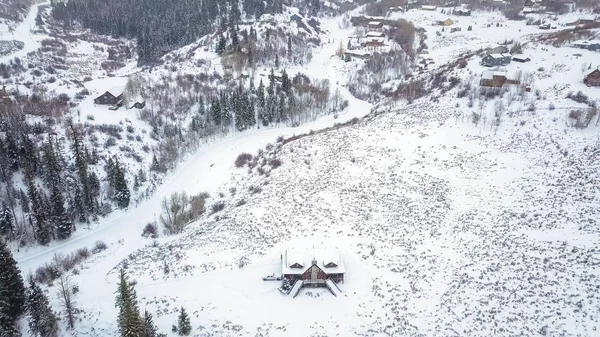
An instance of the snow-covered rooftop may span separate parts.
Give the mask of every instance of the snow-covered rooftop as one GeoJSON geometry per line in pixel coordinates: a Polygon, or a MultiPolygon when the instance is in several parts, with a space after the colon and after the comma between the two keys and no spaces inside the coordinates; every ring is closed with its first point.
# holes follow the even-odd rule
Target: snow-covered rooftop
{"type": "Polygon", "coordinates": [[[383,37],[384,35],[384,33],[380,32],[375,32],[369,31],[371,32],[367,32],[366,36],[369,37],[383,37]]]}
{"type": "Polygon", "coordinates": [[[482,74],[482,79],[485,79],[490,80],[494,78],[494,76],[506,76],[506,72],[498,71],[484,71],[482,74]]]}
{"type": "Polygon", "coordinates": [[[293,247],[284,252],[281,263],[283,275],[301,275],[313,265],[313,262],[327,274],[334,274],[345,273],[345,267],[337,248],[327,248],[317,247],[307,248],[293,247]]]}
{"type": "Polygon", "coordinates": [[[503,55],[498,53],[494,53],[489,55],[493,58],[499,59],[497,58],[503,58],[503,55]]]}

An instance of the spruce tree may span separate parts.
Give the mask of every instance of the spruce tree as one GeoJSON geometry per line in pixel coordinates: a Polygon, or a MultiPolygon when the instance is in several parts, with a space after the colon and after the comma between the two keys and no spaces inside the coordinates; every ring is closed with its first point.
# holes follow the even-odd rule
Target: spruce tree
{"type": "Polygon", "coordinates": [[[217,97],[213,97],[211,101],[211,109],[210,107],[212,122],[213,120],[214,125],[221,125],[221,121],[222,117],[220,102],[218,98],[217,97]]]}
{"type": "Polygon", "coordinates": [[[10,250],[2,238],[0,238],[0,331],[12,331],[16,320],[24,312],[26,301],[25,288],[21,274],[14,259],[10,250]]]}
{"type": "Polygon", "coordinates": [[[48,299],[39,286],[31,278],[28,283],[30,283],[27,296],[27,307],[29,315],[29,329],[32,336],[47,337],[56,337],[58,334],[58,322],[57,318],[49,304],[48,299]]]}
{"type": "Polygon", "coordinates": [[[14,229],[13,217],[11,211],[3,201],[1,212],[0,210],[0,235],[4,235],[7,236],[13,233],[14,229]]]}
{"type": "Polygon", "coordinates": [[[151,314],[146,310],[145,309],[143,321],[144,319],[144,329],[142,337],[157,337],[158,333],[151,314]]]}
{"type": "Polygon", "coordinates": [[[65,210],[64,205],[64,201],[63,196],[57,186],[53,186],[50,199],[52,216],[55,225],[57,238],[61,241],[70,237],[73,229],[73,225],[68,215],[65,210]]]}
{"type": "Polygon", "coordinates": [[[284,92],[288,95],[290,95],[291,91],[292,84],[286,71],[284,70],[283,69],[282,76],[282,82],[281,87],[284,92]]]}
{"type": "Polygon", "coordinates": [[[46,245],[51,241],[53,234],[52,224],[48,221],[48,217],[47,206],[45,202],[45,199],[41,193],[34,184],[32,180],[29,180],[28,184],[29,186],[29,197],[31,201],[32,205],[31,209],[33,217],[35,221],[35,235],[38,242],[42,245],[46,245]]]}
{"type": "Polygon", "coordinates": [[[115,174],[114,178],[115,200],[119,208],[123,209],[128,207],[130,202],[130,192],[126,181],[124,175],[123,169],[118,161],[119,160],[115,160],[115,174]]]}
{"type": "Polygon", "coordinates": [[[182,305],[180,312],[180,314],[178,318],[178,331],[179,335],[184,336],[188,336],[191,332],[191,324],[189,316],[185,310],[182,305]]]}
{"type": "Polygon", "coordinates": [[[265,100],[265,87],[263,83],[262,78],[259,83],[259,85],[257,89],[257,96],[260,107],[264,108],[265,106],[266,101],[265,100]]]}
{"type": "Polygon", "coordinates": [[[121,337],[139,337],[143,336],[145,329],[145,324],[139,312],[136,293],[134,287],[130,284],[124,269],[120,269],[119,282],[117,293],[116,305],[119,309],[118,319],[118,323],[121,337]]]}
{"type": "Polygon", "coordinates": [[[227,41],[225,37],[222,34],[219,38],[219,39],[215,48],[215,53],[219,54],[220,55],[224,53],[226,48],[227,41]]]}

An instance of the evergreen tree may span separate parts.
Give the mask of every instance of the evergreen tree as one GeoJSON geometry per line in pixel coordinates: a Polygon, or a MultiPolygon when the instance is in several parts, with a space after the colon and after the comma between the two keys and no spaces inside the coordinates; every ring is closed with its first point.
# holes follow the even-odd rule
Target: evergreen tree
{"type": "Polygon", "coordinates": [[[25,286],[16,262],[13,257],[8,247],[2,238],[0,238],[0,331],[12,331],[16,320],[24,312],[26,301],[25,286]]]}
{"type": "Polygon", "coordinates": [[[281,87],[283,91],[284,92],[288,95],[290,95],[291,91],[292,84],[290,79],[289,79],[288,75],[285,70],[283,70],[282,77],[282,82],[281,87]]]}
{"type": "Polygon", "coordinates": [[[260,107],[265,107],[265,87],[261,78],[259,85],[257,89],[257,96],[260,107]]]}
{"type": "Polygon", "coordinates": [[[123,209],[128,207],[130,202],[130,192],[126,181],[124,175],[123,169],[118,161],[119,160],[115,160],[114,184],[115,194],[115,200],[119,208],[123,209]]]}
{"type": "Polygon", "coordinates": [[[28,283],[30,283],[27,296],[27,307],[29,315],[29,326],[30,332],[33,336],[46,337],[57,337],[58,333],[58,322],[57,318],[49,304],[48,299],[39,286],[31,278],[28,283]]]}
{"type": "Polygon", "coordinates": [[[146,310],[145,309],[143,321],[144,321],[144,328],[143,335],[140,337],[159,337],[156,335],[158,335],[156,327],[153,321],[152,315],[146,310]]]}
{"type": "Polygon", "coordinates": [[[222,117],[220,102],[218,98],[217,97],[213,97],[211,101],[211,108],[210,108],[212,120],[215,125],[221,125],[221,121],[222,117]]]}
{"type": "Polygon", "coordinates": [[[222,34],[219,38],[219,39],[215,48],[215,52],[220,55],[221,55],[225,52],[227,41],[226,39],[222,34]]]}
{"type": "Polygon", "coordinates": [[[178,331],[179,335],[184,336],[188,336],[191,332],[191,324],[189,316],[183,307],[181,307],[180,314],[178,318],[178,331]]]}
{"type": "Polygon", "coordinates": [[[64,201],[63,196],[57,186],[53,186],[50,199],[52,218],[55,224],[57,239],[62,240],[69,238],[72,232],[73,228],[73,224],[65,210],[64,205],[64,201]]]}
{"type": "Polygon", "coordinates": [[[28,183],[29,191],[29,197],[31,201],[32,205],[31,210],[33,214],[33,218],[35,221],[35,235],[38,242],[42,245],[46,245],[51,241],[53,233],[52,224],[48,221],[48,217],[46,204],[44,198],[38,190],[31,179],[28,183]]]}
{"type": "Polygon", "coordinates": [[[71,121],[69,124],[72,140],[72,149],[75,159],[75,163],[79,177],[81,187],[82,205],[86,215],[94,211],[94,203],[90,191],[88,179],[88,167],[87,163],[89,156],[89,154],[83,143],[81,132],[71,121]]]}
{"type": "Polygon", "coordinates": [[[13,233],[14,229],[13,217],[11,211],[3,201],[2,208],[2,209],[0,213],[0,235],[4,235],[7,236],[13,233]]]}
{"type": "Polygon", "coordinates": [[[121,337],[139,337],[143,336],[145,329],[145,324],[139,312],[136,293],[134,287],[130,284],[127,276],[125,273],[124,269],[120,269],[119,282],[117,293],[116,305],[119,309],[118,320],[119,329],[121,337]]]}
{"type": "Polygon", "coordinates": [[[230,32],[231,44],[231,48],[233,52],[237,52],[239,49],[239,37],[237,31],[233,25],[231,25],[229,30],[230,32]]]}

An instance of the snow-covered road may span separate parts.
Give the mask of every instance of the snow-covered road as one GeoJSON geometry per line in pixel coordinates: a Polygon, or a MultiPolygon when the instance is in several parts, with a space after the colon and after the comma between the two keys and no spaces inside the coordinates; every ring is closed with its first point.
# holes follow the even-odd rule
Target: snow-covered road
{"type": "Polygon", "coordinates": [[[244,152],[254,153],[259,149],[275,141],[278,136],[289,136],[327,127],[337,123],[364,116],[371,111],[372,105],[355,98],[343,87],[339,87],[341,95],[349,101],[349,107],[336,119],[332,116],[324,116],[313,122],[294,128],[277,128],[254,130],[226,138],[204,146],[182,163],[178,167],[163,183],[149,200],[143,202],[136,208],[131,208],[127,211],[116,211],[101,221],[98,227],[89,231],[82,230],[67,241],[57,243],[48,247],[38,247],[14,253],[22,271],[26,273],[51,260],[55,254],[67,254],[79,248],[86,247],[91,248],[95,242],[100,240],[110,245],[122,240],[124,244],[119,250],[119,254],[111,256],[111,262],[104,265],[109,269],[133,251],[148,244],[148,240],[141,237],[142,228],[149,222],[153,221],[160,215],[160,201],[171,193],[184,190],[190,194],[194,194],[204,191],[214,194],[235,173],[234,160],[238,154],[244,152]]]}
{"type": "Polygon", "coordinates": [[[38,50],[41,44],[41,42],[45,37],[42,35],[36,35],[32,33],[32,31],[36,25],[35,20],[39,11],[39,6],[44,6],[49,4],[49,2],[44,2],[32,6],[26,18],[19,25],[12,34],[10,33],[2,33],[5,34],[10,34],[10,38],[13,38],[24,43],[24,48],[11,54],[0,57],[0,63],[7,63],[16,57],[20,58],[25,56],[29,53],[38,50]]]}

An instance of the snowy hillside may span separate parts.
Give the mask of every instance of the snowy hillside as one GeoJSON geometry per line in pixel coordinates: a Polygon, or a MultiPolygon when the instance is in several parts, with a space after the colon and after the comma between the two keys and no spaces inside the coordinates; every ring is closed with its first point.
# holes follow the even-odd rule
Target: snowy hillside
{"type": "MultiPolygon", "coordinates": [[[[190,336],[597,336],[600,332],[600,136],[600,89],[599,52],[590,47],[600,35],[600,22],[576,23],[593,15],[585,8],[562,15],[529,13],[523,20],[508,20],[498,11],[473,10],[471,16],[452,15],[452,7],[392,9],[383,17],[366,16],[358,1],[296,1],[297,8],[269,0],[271,15],[253,1],[226,0],[226,6],[213,7],[220,19],[170,41],[167,37],[182,28],[172,22],[152,37],[119,24],[120,16],[99,17],[87,12],[83,0],[57,7],[63,17],[53,16],[47,3],[34,5],[15,31],[24,45],[2,57],[0,71],[11,103],[1,106],[0,186],[8,203],[0,211],[0,235],[6,238],[25,280],[30,272],[59,318],[57,336],[123,336],[121,298],[115,307],[115,295],[135,288],[140,314],[151,313],[159,332],[171,337],[188,334],[177,320],[184,308],[191,318],[190,336]],[[293,295],[287,295],[283,263],[286,250],[297,246],[338,248],[346,271],[338,290],[295,286],[293,295]],[[77,303],[71,322],[65,307],[64,284],[77,303]],[[96,34],[112,27],[120,30],[116,38],[96,34]],[[74,231],[64,238],[65,217],[74,231]],[[122,270],[132,282],[118,284],[122,270]]],[[[151,10],[174,20],[186,20],[185,6],[164,14],[159,0],[151,10]]],[[[18,312],[14,318],[24,335],[34,313],[18,312]]],[[[93,1],[98,10],[145,4],[93,1]]],[[[196,5],[213,6],[209,0],[196,5]]]]}
{"type": "MultiPolygon", "coordinates": [[[[378,335],[382,334],[498,336],[545,333],[552,335],[593,335],[599,327],[598,316],[593,314],[599,303],[597,284],[598,278],[597,201],[598,138],[593,131],[582,133],[564,127],[564,114],[543,115],[527,114],[507,119],[498,133],[451,121],[456,109],[443,105],[420,104],[402,110],[371,117],[347,127],[267,147],[254,170],[240,169],[236,180],[224,187],[235,189],[233,197],[225,197],[226,209],[193,226],[183,237],[164,246],[146,248],[127,259],[128,269],[139,283],[139,293],[157,312],[162,312],[161,298],[170,298],[187,307],[201,308],[195,323],[223,336],[253,335],[258,332],[281,337],[292,331],[301,335],[378,335]],[[308,289],[296,299],[281,297],[272,283],[261,281],[260,276],[278,272],[277,260],[283,249],[298,240],[342,246],[348,270],[342,299],[308,289]],[[278,158],[283,164],[276,168],[261,164],[263,158],[278,158]],[[240,325],[240,332],[227,332],[228,324],[240,325]],[[520,117],[529,120],[523,127],[516,122],[520,117]],[[262,308],[249,317],[248,308],[262,308]],[[282,315],[278,313],[283,306],[289,309],[282,315]],[[237,268],[242,259],[247,266],[237,268]],[[311,311],[316,304],[323,309],[311,311]],[[263,166],[265,174],[256,173],[263,166]]],[[[168,326],[169,317],[159,321],[168,326]]]]}

